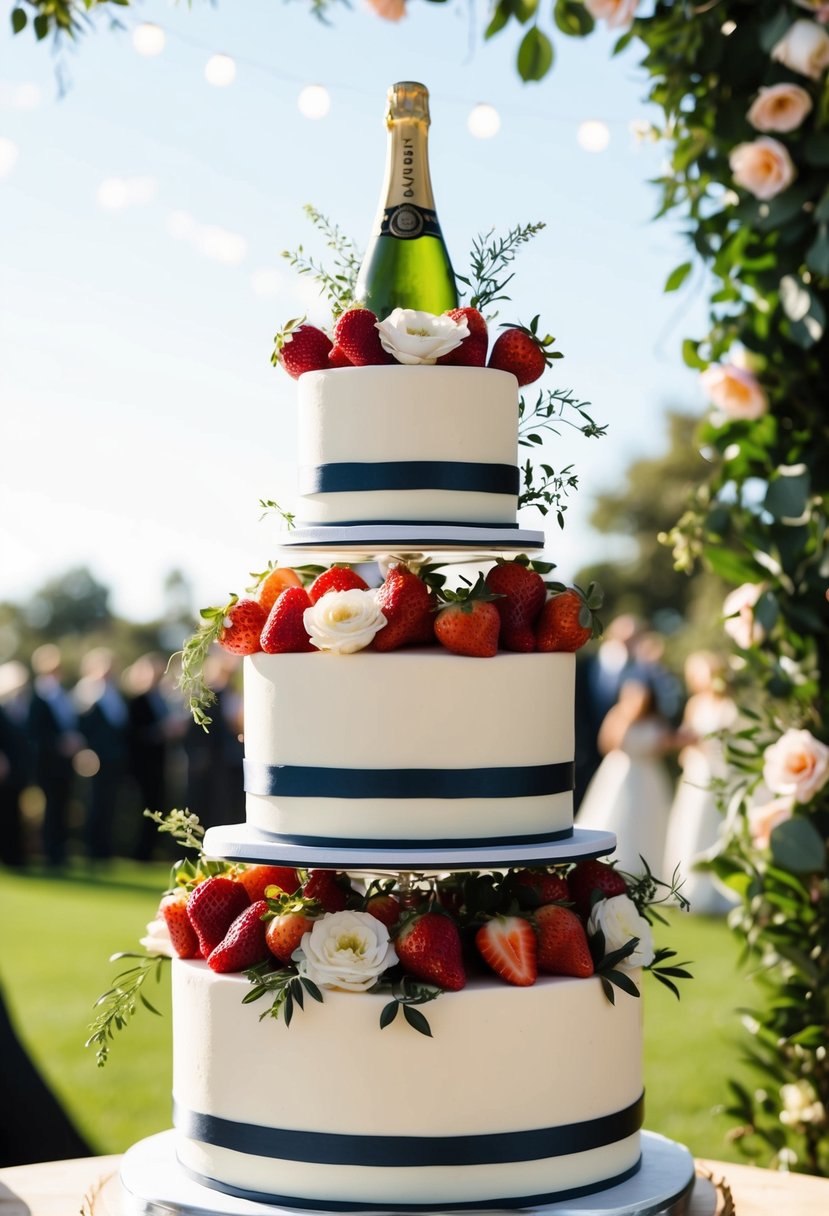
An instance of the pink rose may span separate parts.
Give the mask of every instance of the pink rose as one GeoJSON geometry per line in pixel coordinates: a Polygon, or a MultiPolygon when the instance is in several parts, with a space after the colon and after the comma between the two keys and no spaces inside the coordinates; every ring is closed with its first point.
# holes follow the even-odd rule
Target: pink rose
{"type": "Polygon", "coordinates": [[[748,813],[748,824],[750,836],[755,847],[759,849],[767,849],[770,844],[770,836],[775,827],[791,818],[793,805],[791,797],[780,797],[767,803],[749,808],[748,813]]]}
{"type": "Polygon", "coordinates": [[[375,14],[388,21],[394,22],[398,22],[405,16],[406,4],[406,0],[367,0],[369,7],[373,10],[375,14]]]}
{"type": "Polygon", "coordinates": [[[593,18],[597,20],[604,20],[609,28],[626,28],[632,23],[640,0],[584,0],[585,6],[593,18]]]}
{"type": "Polygon", "coordinates": [[[747,113],[747,119],[756,129],[765,132],[773,131],[787,133],[797,129],[811,110],[813,105],[811,97],[805,89],[795,83],[782,83],[761,88],[747,113]]]}
{"type": "Polygon", "coordinates": [[[764,589],[764,583],[745,583],[728,594],[723,603],[722,611],[724,619],[723,629],[739,648],[746,649],[763,641],[766,631],[754,618],[754,607],[764,589]]]}
{"type": "Polygon", "coordinates": [[[719,408],[732,420],[756,420],[768,411],[768,402],[765,392],[756,377],[748,370],[730,363],[712,365],[702,372],[700,377],[703,388],[710,401],[719,408]]]}
{"type": "Polygon", "coordinates": [[[771,57],[792,70],[818,80],[829,64],[829,35],[822,26],[812,21],[800,19],[794,22],[783,37],[772,49],[771,57]]]}
{"type": "Polygon", "coordinates": [[[729,161],[735,184],[745,189],[762,201],[768,201],[787,189],[796,178],[796,168],[786,147],[777,140],[767,136],[762,136],[755,140],[737,145],[730,154],[729,161]]]}
{"type": "Polygon", "coordinates": [[[763,774],[766,785],[775,793],[788,796],[800,803],[807,803],[829,781],[829,748],[806,730],[789,729],[776,742],[765,749],[763,774]]]}

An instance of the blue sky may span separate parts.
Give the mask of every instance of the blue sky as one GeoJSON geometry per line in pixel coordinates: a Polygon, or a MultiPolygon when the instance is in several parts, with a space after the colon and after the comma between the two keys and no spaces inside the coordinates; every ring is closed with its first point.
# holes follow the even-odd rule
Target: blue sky
{"type": "MultiPolygon", "coordinates": [[[[196,604],[218,602],[274,556],[275,522],[259,522],[259,498],[293,501],[294,383],[269,363],[273,335],[283,321],[304,312],[324,323],[325,310],[279,254],[302,243],[320,253],[301,207],[310,201],[363,245],[369,233],[384,170],[384,91],[395,79],[420,79],[431,89],[431,168],[438,210],[456,269],[463,270],[475,234],[542,219],[548,227],[520,259],[504,321],[540,317],[566,355],[550,382],[574,389],[611,428],[604,441],[554,440],[544,454],[555,467],[575,461],[583,479],[564,534],[550,524],[548,552],[566,577],[587,557],[621,551],[618,540],[593,535],[586,524],[592,495],[619,480],[632,457],[661,447],[666,407],[703,408],[696,381],[678,359],[681,338],[704,330],[703,294],[662,295],[666,274],[688,255],[677,224],[651,222],[663,149],[635,143],[628,125],[646,117],[646,80],[633,53],[610,59],[611,38],[556,39],[558,61],[547,81],[522,86],[512,67],[518,30],[481,43],[486,9],[411,0],[406,20],[391,26],[362,8],[335,10],[330,27],[313,20],[303,4],[265,0],[167,5],[153,1],[122,13],[126,29],[112,32],[103,21],[62,57],[69,90],[57,97],[54,52],[25,33],[11,38],[7,4],[0,5],[0,244],[0,399],[3,409],[0,502],[0,599],[20,600],[45,580],[81,562],[112,587],[115,610],[139,620],[160,611],[162,579],[175,566],[192,579],[196,604]],[[133,50],[130,30],[141,21],[156,21],[168,35],[162,55],[146,59],[133,50]],[[493,139],[477,140],[466,131],[467,113],[480,100],[498,108],[502,129],[493,139]],[[297,94],[306,83],[326,85],[333,103],[326,119],[310,121],[297,110],[297,94]],[[585,152],[575,139],[579,122],[595,117],[608,123],[612,141],[603,153],[585,152]],[[204,63],[214,51],[232,55],[238,67],[234,84],[218,89],[204,81],[204,63]]],[[[522,523],[540,527],[535,512],[522,523]]]]}

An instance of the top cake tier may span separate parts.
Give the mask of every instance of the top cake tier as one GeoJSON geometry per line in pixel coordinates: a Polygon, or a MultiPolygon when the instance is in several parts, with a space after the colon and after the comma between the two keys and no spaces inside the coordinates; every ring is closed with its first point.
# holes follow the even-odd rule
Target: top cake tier
{"type": "Polygon", "coordinates": [[[299,379],[298,490],[297,528],[283,539],[290,544],[395,544],[540,548],[544,534],[517,528],[520,473],[517,463],[518,433],[518,387],[513,374],[480,367],[408,366],[393,365],[347,368],[306,373],[299,379]]]}

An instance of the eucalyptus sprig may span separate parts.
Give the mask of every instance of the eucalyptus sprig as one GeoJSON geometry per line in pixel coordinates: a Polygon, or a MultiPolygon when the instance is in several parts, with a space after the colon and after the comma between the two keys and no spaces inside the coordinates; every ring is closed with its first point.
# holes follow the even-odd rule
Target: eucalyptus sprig
{"type": "Polygon", "coordinates": [[[178,685],[183,694],[194,722],[206,731],[213,721],[206,711],[216,700],[216,694],[207,684],[204,677],[205,664],[211,646],[218,641],[228,612],[239,599],[235,592],[224,607],[208,607],[200,610],[201,625],[185,642],[180,653],[181,667],[178,685]]]}
{"type": "Polygon", "coordinates": [[[545,441],[539,431],[547,431],[556,435],[560,434],[559,426],[568,426],[578,430],[587,438],[596,438],[606,436],[608,424],[598,424],[587,411],[590,402],[578,400],[570,389],[547,389],[539,391],[534,402],[528,402],[523,395],[519,399],[518,441],[520,446],[530,447],[540,445],[545,441]],[[572,419],[567,413],[572,410],[578,415],[579,421],[572,419]]]}
{"type": "Polygon", "coordinates": [[[159,1012],[149,1001],[142,990],[144,984],[151,975],[159,982],[165,962],[171,961],[166,955],[150,955],[128,952],[120,952],[111,956],[110,961],[114,962],[123,959],[133,959],[138,961],[115,977],[112,987],[100,996],[93,1007],[98,1011],[90,1027],[91,1033],[84,1046],[95,1048],[97,1065],[102,1068],[108,1060],[110,1045],[116,1032],[125,1028],[136,1013],[139,1004],[158,1016],[159,1012]]]}
{"type": "MultiPolygon", "coordinates": [[[[470,290],[468,305],[482,312],[494,303],[510,298],[503,293],[514,276],[514,271],[507,272],[521,246],[527,243],[547,226],[542,222],[513,227],[502,237],[494,237],[494,228],[474,238],[470,254],[470,270],[468,275],[456,274],[456,279],[470,290]]],[[[497,312],[488,316],[488,321],[497,316],[497,312]]],[[[461,291],[461,295],[465,298],[466,292],[461,291]]]]}
{"type": "Polygon", "coordinates": [[[295,515],[285,510],[275,500],[259,499],[259,505],[264,513],[260,516],[260,520],[265,518],[269,514],[273,513],[278,515],[283,521],[288,530],[292,530],[295,526],[295,515]]]}
{"type": "Polygon", "coordinates": [[[320,293],[325,295],[331,305],[334,319],[353,304],[356,281],[362,260],[362,256],[352,239],[311,204],[306,204],[303,209],[307,217],[323,236],[327,246],[334,254],[334,273],[330,272],[323,266],[307,255],[301,245],[294,251],[283,251],[282,255],[299,274],[311,278],[320,285],[320,293]]]}

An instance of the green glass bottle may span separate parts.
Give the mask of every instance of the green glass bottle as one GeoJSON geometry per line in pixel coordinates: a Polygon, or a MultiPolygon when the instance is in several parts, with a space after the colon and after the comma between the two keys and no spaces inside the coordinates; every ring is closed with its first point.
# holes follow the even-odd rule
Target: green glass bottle
{"type": "Polygon", "coordinates": [[[388,133],[386,175],[374,229],[357,278],[355,297],[357,303],[370,309],[382,320],[397,307],[416,309],[439,314],[458,305],[455,278],[436,214],[428,163],[428,129],[430,121],[427,89],[421,83],[405,81],[394,84],[389,88],[386,118],[388,133]]]}

